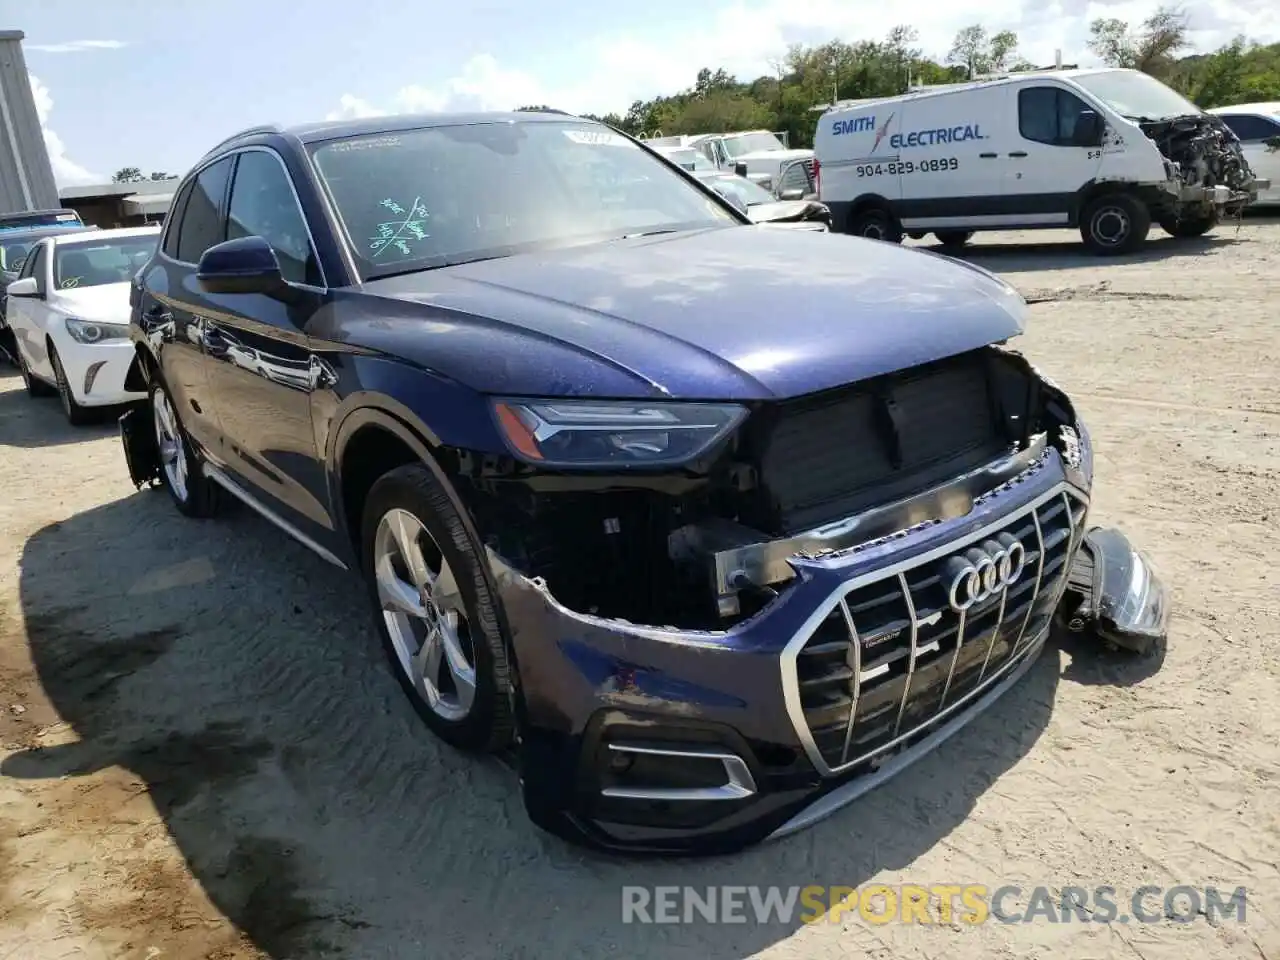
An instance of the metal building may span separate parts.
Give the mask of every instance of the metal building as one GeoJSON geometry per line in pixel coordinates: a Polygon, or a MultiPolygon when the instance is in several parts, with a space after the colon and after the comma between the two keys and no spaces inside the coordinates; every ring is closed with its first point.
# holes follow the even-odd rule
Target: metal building
{"type": "Polygon", "coordinates": [[[27,210],[52,209],[60,206],[58,192],[41,130],[21,44],[25,33],[17,30],[0,30],[0,214],[27,210]]]}

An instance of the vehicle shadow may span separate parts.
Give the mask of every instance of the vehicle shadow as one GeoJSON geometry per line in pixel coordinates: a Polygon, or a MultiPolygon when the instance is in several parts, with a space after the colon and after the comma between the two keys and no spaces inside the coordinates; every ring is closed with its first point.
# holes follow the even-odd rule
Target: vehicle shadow
{"type": "MultiPolygon", "coordinates": [[[[13,371],[14,384],[4,383],[5,389],[0,389],[0,447],[6,446],[31,448],[61,445],[102,438],[117,430],[117,421],[123,409],[111,408],[98,411],[94,422],[78,427],[71,426],[64,415],[56,397],[30,397],[22,386],[20,373],[13,371]]],[[[8,377],[8,370],[0,374],[0,383],[8,377]]]]}
{"type": "Polygon", "coordinates": [[[440,745],[420,724],[381,659],[361,590],[353,576],[330,567],[242,507],[213,523],[182,519],[162,491],[143,491],[46,527],[28,540],[21,559],[20,594],[30,652],[39,682],[78,742],[20,751],[0,765],[4,777],[49,779],[80,776],[119,764],[143,782],[192,873],[217,908],[268,957],[337,956],[649,957],[738,960],[790,936],[801,924],[799,912],[787,922],[623,926],[623,885],[858,886],[887,871],[905,870],[968,817],[979,797],[1031,749],[1049,722],[1060,673],[1060,651],[1053,645],[1011,692],[932,755],[847,809],[805,833],[731,857],[702,860],[627,860],[588,853],[541,833],[526,820],[514,773],[496,761],[471,759],[440,745]]]}
{"type": "Polygon", "coordinates": [[[960,251],[950,251],[939,245],[925,245],[926,249],[960,258],[1002,274],[1075,269],[1108,265],[1141,264],[1181,257],[1196,257],[1220,251],[1240,241],[1244,235],[1238,236],[1234,228],[1221,227],[1218,232],[1203,237],[1182,239],[1165,236],[1154,236],[1139,250],[1131,254],[1103,257],[1090,253],[1076,237],[1072,240],[1031,243],[1004,243],[997,241],[985,241],[979,234],[973,243],[960,251]]]}

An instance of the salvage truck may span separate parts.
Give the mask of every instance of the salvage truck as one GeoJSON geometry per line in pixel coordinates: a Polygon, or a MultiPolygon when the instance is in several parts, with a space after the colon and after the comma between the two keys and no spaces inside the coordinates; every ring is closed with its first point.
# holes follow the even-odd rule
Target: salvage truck
{"type": "MultiPolygon", "coordinates": [[[[761,229],[717,192],[615,130],[560,114],[524,113],[387,117],[245,131],[214,147],[180,183],[158,250],[133,278],[129,385],[150,399],[120,420],[123,449],[134,483],[159,485],[183,515],[207,518],[234,497],[329,563],[357,572],[390,667],[427,728],[456,748],[514,756],[531,820],[563,836],[619,851],[712,852],[788,835],[840,808],[958,732],[1034,664],[1055,620],[1134,650],[1162,642],[1168,610],[1161,582],[1122,534],[1088,526],[1094,459],[1089,434],[1067,395],[1008,345],[1026,325],[1026,302],[991,272],[931,253],[809,231],[761,229]]],[[[297,551],[280,542],[281,564],[297,567],[297,551]]]]}
{"type": "Polygon", "coordinates": [[[992,79],[920,89],[902,96],[837,105],[822,115],[814,138],[820,199],[831,209],[838,231],[891,242],[932,232],[943,246],[960,247],[979,230],[1079,227],[1084,244],[1099,254],[1131,253],[1146,240],[1153,221],[1175,237],[1198,237],[1241,210],[1271,184],[1255,177],[1231,128],[1146,73],[1125,69],[1074,69],[1022,72],[992,79]]]}

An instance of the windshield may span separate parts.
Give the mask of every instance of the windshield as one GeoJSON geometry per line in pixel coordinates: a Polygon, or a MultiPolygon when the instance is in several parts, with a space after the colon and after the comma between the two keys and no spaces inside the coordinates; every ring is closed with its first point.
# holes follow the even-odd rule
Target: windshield
{"type": "Polygon", "coordinates": [[[442,126],[323,142],[312,151],[313,163],[336,208],[365,279],[549,248],[644,234],[739,224],[736,217],[634,142],[599,125],[575,121],[525,121],[442,126]]]}
{"type": "Polygon", "coordinates": [[[709,186],[724,193],[730,193],[739,197],[748,207],[760,204],[774,202],[775,198],[766,190],[755,183],[740,176],[732,174],[719,174],[714,176],[703,176],[699,178],[709,186]]]}
{"type": "Polygon", "coordinates": [[[153,254],[157,245],[158,234],[153,234],[102,240],[60,244],[55,247],[54,264],[54,286],[63,290],[117,283],[128,282],[153,254]]]}
{"type": "Polygon", "coordinates": [[[36,241],[12,241],[6,242],[0,236],[0,270],[11,273],[16,273],[21,270],[26,256],[36,241]]]}
{"type": "Polygon", "coordinates": [[[1141,72],[1126,70],[1116,70],[1075,76],[1075,82],[1122,116],[1133,120],[1144,121],[1168,119],[1174,117],[1201,114],[1200,108],[1154,78],[1141,72]]]}
{"type": "Polygon", "coordinates": [[[731,158],[735,158],[751,153],[775,151],[786,149],[780,139],[772,133],[762,133],[745,134],[724,138],[723,141],[726,151],[731,158]]]}
{"type": "Polygon", "coordinates": [[[74,210],[64,209],[59,210],[31,211],[0,215],[0,230],[7,229],[21,229],[34,226],[57,225],[67,224],[72,225],[78,225],[82,223],[78,214],[74,210]]]}

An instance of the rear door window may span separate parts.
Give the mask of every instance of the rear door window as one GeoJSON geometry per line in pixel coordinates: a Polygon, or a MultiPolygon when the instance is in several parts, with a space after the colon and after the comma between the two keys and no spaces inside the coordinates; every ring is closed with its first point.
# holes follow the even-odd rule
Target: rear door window
{"type": "Polygon", "coordinates": [[[178,259],[180,232],[183,211],[193,187],[194,181],[189,181],[177,194],[166,219],[166,229],[162,249],[164,254],[173,259],[178,259]]]}
{"type": "Polygon", "coordinates": [[[225,239],[225,195],[233,158],[227,157],[205,168],[197,177],[191,189],[179,229],[178,259],[188,263],[197,263],[204,252],[225,239]]]}

